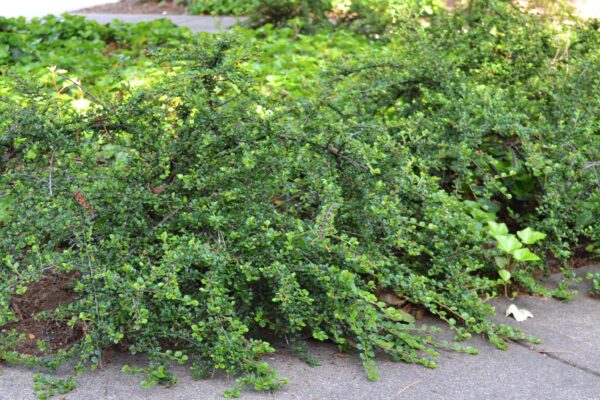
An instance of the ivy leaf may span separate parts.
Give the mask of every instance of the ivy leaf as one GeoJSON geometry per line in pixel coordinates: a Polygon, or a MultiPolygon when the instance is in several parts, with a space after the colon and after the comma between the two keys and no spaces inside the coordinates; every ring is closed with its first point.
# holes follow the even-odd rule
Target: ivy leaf
{"type": "Polygon", "coordinates": [[[9,210],[10,203],[10,199],[7,197],[8,198],[0,199],[0,222],[8,218],[9,214],[8,210],[9,210]]]}
{"type": "Polygon", "coordinates": [[[513,250],[512,254],[514,258],[518,261],[522,262],[529,261],[537,261],[541,259],[536,255],[537,254],[532,253],[529,249],[525,248],[521,249],[513,250]]]}
{"type": "Polygon", "coordinates": [[[495,237],[498,243],[498,248],[506,253],[511,254],[516,250],[522,247],[522,243],[513,235],[500,235],[495,237]]]}
{"type": "Polygon", "coordinates": [[[414,323],[415,319],[412,315],[405,311],[398,309],[390,307],[389,307],[384,310],[385,315],[392,320],[397,322],[401,322],[414,323]]]}
{"type": "Polygon", "coordinates": [[[508,264],[508,259],[505,257],[495,257],[495,262],[498,267],[502,269],[504,269],[508,264]]]}
{"type": "Polygon", "coordinates": [[[506,235],[510,232],[509,231],[505,223],[501,223],[499,224],[493,221],[488,221],[488,225],[489,233],[493,236],[501,236],[506,235]]]}
{"type": "Polygon", "coordinates": [[[504,269],[500,269],[502,270],[499,270],[499,274],[503,281],[507,282],[509,281],[511,277],[511,273],[508,271],[504,269]]]}
{"type": "Polygon", "coordinates": [[[1,45],[0,46],[0,59],[4,59],[9,57],[10,53],[9,50],[10,48],[8,44],[3,44],[1,45]]]}
{"type": "Polygon", "coordinates": [[[533,244],[540,240],[544,239],[547,235],[544,233],[532,230],[532,229],[528,227],[523,230],[517,232],[518,237],[520,238],[523,243],[528,244],[533,244]]]}

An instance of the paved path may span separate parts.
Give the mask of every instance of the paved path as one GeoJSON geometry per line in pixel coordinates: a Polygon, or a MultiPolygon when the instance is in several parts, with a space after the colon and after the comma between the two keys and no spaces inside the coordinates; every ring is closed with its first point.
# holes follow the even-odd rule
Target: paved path
{"type": "MultiPolygon", "coordinates": [[[[545,340],[543,345],[533,346],[512,343],[507,351],[499,351],[480,338],[473,339],[469,344],[481,349],[481,354],[477,356],[448,352],[443,352],[437,369],[392,362],[382,357],[379,362],[381,378],[379,382],[370,382],[366,378],[357,356],[340,355],[332,344],[315,343],[310,345],[311,354],[322,361],[323,366],[311,368],[284,350],[266,359],[291,381],[287,386],[273,394],[248,391],[242,392],[242,399],[255,400],[273,399],[288,400],[397,400],[404,399],[425,400],[538,399],[548,400],[561,399],[600,400],[600,300],[589,297],[585,292],[587,288],[585,281],[580,288],[583,293],[570,303],[536,297],[522,296],[515,300],[516,305],[529,309],[535,317],[519,324],[501,315],[508,303],[505,299],[496,302],[500,321],[520,326],[525,332],[536,335],[545,340]]],[[[119,355],[113,357],[106,369],[78,377],[78,387],[63,397],[68,400],[187,400],[222,399],[222,392],[233,385],[233,378],[218,376],[212,379],[193,381],[185,370],[178,369],[179,383],[171,388],[156,387],[143,390],[139,385],[140,379],[119,372],[124,363],[143,365],[141,358],[119,355]]],[[[0,400],[23,400],[34,399],[31,384],[34,371],[26,368],[6,366],[0,373],[0,400]]],[[[582,276],[591,271],[600,272],[599,265],[578,270],[578,274],[582,276]]]]}
{"type": "Polygon", "coordinates": [[[72,13],[83,16],[101,23],[108,23],[115,19],[132,23],[163,18],[170,19],[174,24],[187,27],[194,32],[201,32],[216,33],[227,29],[244,18],[226,17],[194,16],[184,15],[160,15],[138,14],[103,14],[81,13],[72,13]]]}

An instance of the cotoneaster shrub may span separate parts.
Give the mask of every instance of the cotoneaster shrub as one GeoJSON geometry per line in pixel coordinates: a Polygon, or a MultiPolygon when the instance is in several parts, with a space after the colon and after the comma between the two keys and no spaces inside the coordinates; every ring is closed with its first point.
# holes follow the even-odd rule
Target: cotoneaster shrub
{"type": "Polygon", "coordinates": [[[462,338],[480,332],[502,347],[505,339],[523,337],[515,330],[489,322],[491,307],[482,300],[494,294],[499,279],[484,276],[488,257],[485,223],[469,215],[467,204],[444,191],[437,178],[426,173],[408,147],[376,127],[365,129],[318,112],[314,105],[285,106],[265,103],[252,86],[252,77],[240,72],[239,50],[224,38],[206,39],[174,61],[177,71],[161,85],[80,112],[35,90],[20,105],[3,105],[3,154],[16,153],[2,165],[2,197],[10,202],[2,216],[2,325],[12,320],[8,298],[49,269],[78,272],[77,299],[55,315],[86,327],[85,337],[68,351],[85,362],[99,363],[104,348],[118,342],[134,352],[147,352],[151,360],[147,382],[170,382],[164,371],[170,360],[191,360],[196,370],[220,369],[243,376],[239,383],[270,390],[285,382],[258,359],[274,349],[257,334],[263,329],[296,340],[308,334],[319,340],[330,339],[344,347],[357,347],[370,377],[376,379],[375,350],[381,350],[398,360],[434,365],[426,355],[445,345],[432,338],[426,328],[416,327],[412,316],[380,299],[391,297],[423,305],[453,326],[462,338]]]}
{"type": "Polygon", "coordinates": [[[489,202],[499,217],[515,227],[534,225],[552,235],[547,243],[558,257],[568,255],[564,252],[579,241],[584,244],[598,241],[600,210],[600,175],[599,96],[592,82],[599,78],[597,45],[600,35],[597,23],[577,21],[569,25],[555,25],[521,12],[504,2],[473,2],[473,6],[465,11],[432,19],[430,28],[404,29],[391,37],[387,51],[375,60],[367,60],[349,65],[327,90],[340,93],[335,106],[343,116],[385,128],[385,132],[408,144],[412,152],[427,164],[426,171],[440,178],[442,187],[461,198],[489,202]]]}
{"type": "MultiPolygon", "coordinates": [[[[597,213],[598,97],[591,84],[597,76],[598,27],[591,22],[559,25],[520,13],[499,1],[486,8],[475,2],[472,9],[453,15],[439,13],[427,28],[412,20],[398,26],[372,53],[361,52],[329,56],[318,75],[309,55],[328,51],[306,44],[312,37],[280,30],[279,37],[289,36],[296,49],[283,56],[268,53],[261,64],[261,49],[277,49],[281,44],[259,45],[246,39],[239,44],[227,36],[198,38],[187,48],[164,54],[161,80],[151,87],[118,91],[118,96],[91,96],[80,87],[87,106],[55,93],[51,81],[41,86],[12,82],[13,95],[0,102],[0,327],[15,320],[9,301],[50,270],[76,276],[76,299],[45,316],[84,328],[82,340],[64,352],[42,359],[15,352],[20,339],[15,331],[2,332],[1,359],[51,365],[67,357],[77,357],[83,365],[99,365],[105,348],[118,344],[131,352],[146,352],[150,359],[143,384],[175,382],[167,367],[173,362],[190,362],[197,377],[218,369],[240,376],[239,385],[270,391],[286,381],[259,359],[272,350],[264,331],[296,341],[307,337],[332,341],[346,349],[357,348],[369,377],[376,379],[375,352],[386,352],[392,359],[431,365],[439,347],[461,348],[438,341],[431,331],[397,306],[409,301],[446,321],[460,340],[481,333],[501,348],[507,339],[525,339],[521,333],[489,321],[493,310],[487,300],[508,288],[564,296],[565,290],[548,293],[533,279],[545,264],[532,257],[521,265],[514,254],[502,273],[497,260],[507,254],[499,242],[529,226],[549,235],[527,247],[542,258],[548,250],[566,258],[570,245],[598,240],[597,220],[580,217],[597,213]],[[293,63],[298,52],[311,73],[300,79],[293,63]],[[503,222],[501,232],[491,232],[492,221],[503,222]]],[[[278,37],[266,27],[256,37],[278,37]]],[[[327,30],[314,37],[326,41],[327,30]]]]}

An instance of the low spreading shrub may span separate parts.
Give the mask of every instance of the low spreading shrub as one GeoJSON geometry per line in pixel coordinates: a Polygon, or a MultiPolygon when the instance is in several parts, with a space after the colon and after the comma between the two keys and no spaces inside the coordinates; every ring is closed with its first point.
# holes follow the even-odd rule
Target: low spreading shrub
{"type": "Polygon", "coordinates": [[[375,60],[368,59],[348,66],[330,90],[340,93],[336,106],[341,113],[359,121],[385,127],[385,133],[407,142],[414,153],[427,164],[424,170],[438,177],[445,190],[465,199],[490,202],[498,216],[514,227],[533,225],[551,235],[547,243],[559,258],[575,243],[585,244],[599,241],[600,195],[600,145],[598,131],[600,98],[593,83],[600,78],[597,47],[600,34],[594,22],[581,22],[559,27],[522,12],[503,2],[475,3],[468,10],[432,20],[429,29],[405,29],[392,37],[385,53],[375,60]]]}
{"type": "MultiPolygon", "coordinates": [[[[332,341],[344,349],[356,349],[371,380],[378,378],[375,357],[380,351],[397,360],[433,366],[439,348],[476,351],[436,339],[435,329],[419,325],[408,308],[425,310],[446,322],[460,340],[480,334],[502,349],[508,340],[532,340],[517,330],[491,322],[491,297],[520,290],[568,298],[563,286],[551,292],[534,278],[548,270],[543,261],[549,253],[566,259],[574,245],[597,246],[600,187],[599,98],[593,84],[599,77],[597,24],[575,20],[569,26],[523,13],[503,1],[489,1],[452,14],[436,13],[424,26],[412,17],[382,40],[325,30],[309,37],[290,27],[278,31],[269,25],[255,32],[188,39],[174,50],[162,49],[152,65],[162,74],[148,86],[124,85],[115,95],[95,94],[71,79],[78,98],[64,97],[56,81],[14,82],[0,104],[0,265],[0,359],[51,366],[68,357],[78,358],[80,367],[101,364],[104,350],[112,346],[149,354],[148,368],[125,370],[146,375],[144,385],[175,383],[169,365],[188,362],[195,376],[206,376],[216,368],[239,376],[238,385],[226,394],[234,397],[244,385],[260,390],[276,389],[287,382],[260,359],[274,350],[266,338],[274,334],[295,344],[308,337],[332,341]],[[69,348],[57,350],[39,340],[34,353],[21,351],[28,334],[19,327],[19,305],[35,282],[52,277],[72,286],[66,301],[38,313],[39,319],[76,332],[69,348]],[[332,38],[343,39],[331,54],[325,45],[332,38]]],[[[45,387],[60,388],[64,382],[44,382],[45,387]]]]}

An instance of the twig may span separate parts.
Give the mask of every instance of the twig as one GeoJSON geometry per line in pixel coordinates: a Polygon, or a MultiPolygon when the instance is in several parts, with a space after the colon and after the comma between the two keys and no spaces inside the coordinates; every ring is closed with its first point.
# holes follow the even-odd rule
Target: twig
{"type": "Polygon", "coordinates": [[[75,80],[63,74],[57,73],[57,75],[70,82],[77,86],[80,90],[86,94],[96,102],[105,108],[107,108],[106,106],[100,99],[85,88],[78,82],[75,80]]]}
{"type": "MultiPolygon", "coordinates": [[[[95,271],[93,266],[92,259],[90,253],[90,243],[89,245],[86,237],[87,233],[84,228],[82,231],[82,240],[85,250],[87,261],[88,271],[90,275],[90,280],[93,297],[94,301],[98,327],[103,324],[102,317],[100,313],[100,309],[99,305],[98,296],[95,283],[95,271]]],[[[101,370],[105,367],[103,365],[102,354],[102,350],[98,339],[97,344],[99,367],[101,370]]],[[[79,215],[82,227],[84,227],[84,221],[85,219],[81,210],[79,210],[79,215]]]]}
{"type": "Polygon", "coordinates": [[[406,386],[397,393],[400,394],[401,394],[408,390],[412,387],[416,385],[421,382],[423,381],[419,379],[419,380],[416,381],[406,386]]]}
{"type": "Polygon", "coordinates": [[[147,236],[151,236],[156,230],[158,227],[166,222],[174,216],[180,211],[180,208],[176,208],[170,212],[157,224],[149,231],[147,236]]]}
{"type": "Polygon", "coordinates": [[[565,350],[546,350],[543,349],[539,350],[535,350],[536,352],[545,354],[546,353],[564,353],[575,354],[579,354],[580,352],[571,351],[565,350]]]}
{"type": "MultiPolygon", "coordinates": [[[[170,219],[178,213],[181,209],[182,208],[176,208],[170,212],[160,221],[153,227],[152,227],[144,237],[150,237],[159,227],[170,219]]],[[[128,256],[130,256],[136,251],[137,251],[138,247],[132,247],[128,253],[128,256]]]]}
{"type": "Polygon", "coordinates": [[[52,152],[50,158],[49,174],[48,181],[49,196],[53,198],[52,180],[53,161],[54,157],[54,152],[52,152]]]}

